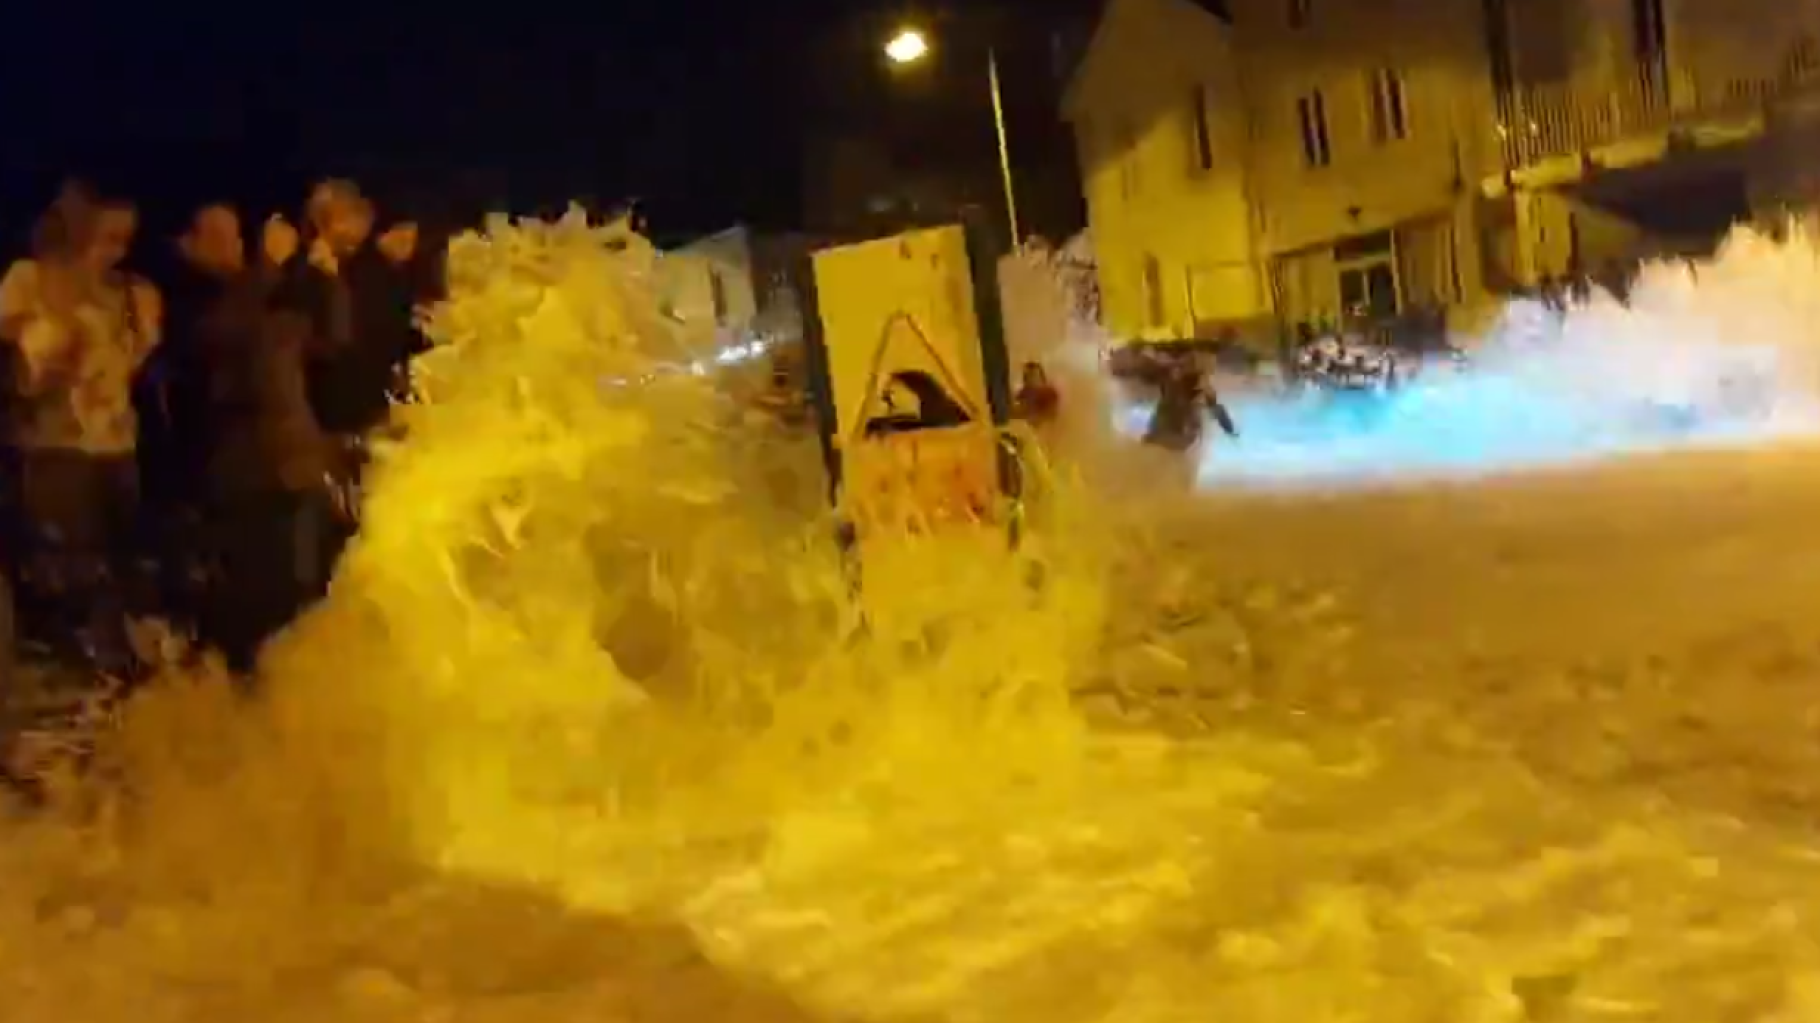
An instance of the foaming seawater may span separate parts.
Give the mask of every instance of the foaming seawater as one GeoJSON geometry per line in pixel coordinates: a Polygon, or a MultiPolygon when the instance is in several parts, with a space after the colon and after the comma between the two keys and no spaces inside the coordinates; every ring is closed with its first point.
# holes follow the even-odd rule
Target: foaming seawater
{"type": "MultiPolygon", "coordinates": [[[[261,701],[246,707],[209,673],[171,679],[131,706],[94,772],[8,838],[0,897],[0,998],[26,984],[64,1020],[162,1019],[142,988],[163,973],[261,984],[350,940],[406,892],[454,882],[513,886],[572,905],[663,913],[716,872],[760,854],[798,861],[838,846],[838,832],[922,806],[958,813],[1004,793],[1066,786],[1082,762],[1083,730],[1068,691],[1093,662],[1103,616],[1102,549],[1081,500],[1038,511],[1043,535],[1013,552],[999,529],[877,539],[867,550],[858,602],[826,508],[778,500],[819,490],[779,482],[818,471],[812,451],[743,416],[689,360],[662,315],[638,246],[576,214],[555,224],[497,221],[451,246],[450,297],[429,319],[435,346],[416,366],[424,401],[398,409],[399,441],[378,455],[360,537],[345,558],[330,598],[266,651],[261,701]],[[80,942],[146,940],[146,955],[108,952],[114,978],[75,997],[43,936],[62,926],[80,942]]],[[[172,1019],[194,1000],[172,995],[172,1019]]]]}
{"type": "MultiPolygon", "coordinates": [[[[131,706],[86,783],[70,782],[49,813],[6,825],[0,857],[0,1017],[77,1023],[348,1020],[803,1019],[808,1012],[750,996],[690,955],[691,942],[731,972],[764,975],[833,1017],[1134,1022],[1230,1017],[1269,1023],[1635,1017],[1692,1020],[1813,1016],[1820,951],[1804,922],[1820,911],[1820,874],[1788,837],[1612,784],[1637,774],[1612,748],[1638,707],[1687,736],[1688,711],[1662,672],[1695,681],[1714,663],[1705,650],[1666,666],[1671,619],[1643,665],[1491,665],[1469,648],[1425,691],[1406,672],[1356,677],[1369,628],[1270,514],[1184,520],[1167,542],[1133,523],[1184,509],[1127,480],[1129,450],[1100,439],[1041,475],[1028,544],[1012,553],[995,531],[889,538],[868,552],[859,600],[818,503],[813,451],[745,418],[685,364],[625,239],[574,217],[556,225],[496,222],[452,251],[453,299],[435,315],[436,349],[420,367],[429,401],[401,412],[404,436],[373,479],[367,529],[328,600],[268,653],[265,697],[250,706],[208,675],[171,679],[131,706]],[[1561,762],[1553,774],[1520,755],[1511,722],[1522,720],[1561,762]],[[1085,687],[1126,705],[1088,727],[1070,692],[1085,687]],[[1243,576],[1244,549],[1287,543],[1268,579],[1243,576]],[[1475,683],[1499,695],[1477,720],[1466,705],[1475,683]],[[1380,687],[1411,697],[1406,713],[1372,703],[1380,687]]],[[[1560,562],[1481,521],[1503,544],[1483,559],[1641,603],[1625,572],[1734,550],[1737,528],[1694,553],[1666,526],[1649,549],[1598,543],[1560,562]]],[[[1405,518],[1358,502],[1316,517],[1323,531],[1444,528],[1448,516],[1405,518]]],[[[1453,619],[1424,648],[1439,648],[1487,624],[1453,619]]],[[[1761,669],[1787,676],[1793,640],[1761,669]]],[[[1727,693],[1753,681],[1727,656],[1727,693]]],[[[1352,568],[1373,579],[1396,575],[1369,557],[1352,568]]],[[[1524,618],[1562,613],[1536,598],[1524,618]]]]}
{"type": "MultiPolygon", "coordinates": [[[[1814,240],[1798,229],[1784,242],[1739,227],[1711,260],[1645,265],[1625,305],[1600,291],[1558,315],[1535,302],[1514,301],[1488,336],[1463,341],[1472,361],[1468,369],[1441,364],[1422,367],[1389,396],[1290,395],[1243,390],[1224,396],[1243,433],[1238,441],[1212,436],[1202,448],[1197,474],[1200,486],[1329,486],[1417,479],[1472,478],[1685,448],[1753,446],[1820,434],[1820,339],[1814,283],[1820,276],[1814,240]]],[[[1149,409],[1139,403],[1119,409],[1116,426],[1128,434],[1141,430],[1149,409]]]]}

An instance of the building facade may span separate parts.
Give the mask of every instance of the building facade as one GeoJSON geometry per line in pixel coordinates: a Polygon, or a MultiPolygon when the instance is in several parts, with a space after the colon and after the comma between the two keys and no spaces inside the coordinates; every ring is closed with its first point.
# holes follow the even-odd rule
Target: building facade
{"type": "Polygon", "coordinates": [[[1202,335],[1234,321],[1269,317],[1278,328],[1362,312],[1381,317],[1439,307],[1467,316],[1514,288],[1664,251],[1685,251],[1741,215],[1743,201],[1712,201],[1733,178],[1780,202],[1809,183],[1777,118],[1820,68],[1811,36],[1820,0],[1520,0],[1229,0],[1217,9],[1188,0],[1112,0],[1064,105],[1076,132],[1111,327],[1124,337],[1202,335]]]}
{"type": "Polygon", "coordinates": [[[1278,316],[1289,322],[1330,320],[1355,309],[1385,317],[1420,307],[1459,305],[1484,290],[1474,252],[1474,170],[1486,160],[1478,115],[1492,104],[1479,0],[1383,0],[1368,5],[1307,0],[1237,0],[1231,5],[1232,29],[1251,106],[1258,212],[1278,316]]]}
{"type": "Polygon", "coordinates": [[[1074,127],[1100,279],[1103,316],[1129,337],[1182,337],[1215,323],[1248,322],[1270,315],[1271,304],[1254,215],[1246,103],[1228,25],[1192,0],[1112,0],[1064,99],[1065,114],[1074,127]]]}
{"type": "Polygon", "coordinates": [[[661,261],[661,290],[668,313],[687,326],[700,328],[710,334],[718,330],[738,330],[744,328],[756,314],[757,301],[746,234],[742,229],[734,228],[665,251],[661,261]]]}
{"type": "Polygon", "coordinates": [[[666,250],[657,262],[658,285],[668,314],[678,323],[684,340],[702,359],[714,358],[724,363],[753,361],[764,355],[773,366],[786,363],[799,368],[803,326],[803,303],[796,280],[813,251],[826,243],[822,238],[796,233],[764,233],[737,226],[666,250]]]}

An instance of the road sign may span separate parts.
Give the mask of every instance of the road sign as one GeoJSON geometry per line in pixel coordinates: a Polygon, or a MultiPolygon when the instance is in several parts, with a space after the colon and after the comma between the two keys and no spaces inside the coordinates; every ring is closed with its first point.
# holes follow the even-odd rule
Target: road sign
{"type": "Polygon", "coordinates": [[[1007,507],[1017,496],[1015,463],[1000,437],[1009,412],[1009,381],[993,263],[984,254],[980,231],[946,225],[814,252],[806,276],[805,340],[833,502],[859,538],[1010,519],[1007,507]]]}

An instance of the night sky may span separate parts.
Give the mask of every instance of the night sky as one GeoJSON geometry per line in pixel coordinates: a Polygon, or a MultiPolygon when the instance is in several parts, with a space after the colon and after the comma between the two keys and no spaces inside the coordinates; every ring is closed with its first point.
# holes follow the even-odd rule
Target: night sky
{"type": "Polygon", "coordinates": [[[198,203],[225,197],[256,213],[296,209],[308,182],[329,175],[354,176],[394,215],[463,223],[485,208],[555,211],[572,197],[602,208],[639,196],[656,233],[676,238],[741,222],[790,229],[802,220],[806,146],[829,131],[886,137],[927,164],[990,174],[994,150],[982,59],[988,42],[1001,52],[1016,163],[1037,190],[1063,197],[1036,201],[1035,220],[1073,226],[1072,154],[1056,110],[1059,74],[1090,26],[1095,0],[1031,0],[910,7],[859,0],[802,0],[784,5],[675,0],[563,5],[386,5],[205,4],[181,1],[167,4],[46,3],[9,19],[9,53],[0,63],[0,99],[7,139],[0,171],[0,233],[13,251],[61,175],[76,172],[140,201],[149,237],[167,236],[198,203]],[[877,51],[890,27],[909,19],[935,28],[941,60],[909,77],[890,73],[877,51]]]}

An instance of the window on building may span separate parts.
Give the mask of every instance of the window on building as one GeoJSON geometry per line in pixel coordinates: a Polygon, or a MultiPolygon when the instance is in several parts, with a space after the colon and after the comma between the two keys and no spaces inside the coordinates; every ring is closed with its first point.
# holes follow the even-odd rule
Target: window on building
{"type": "Polygon", "coordinates": [[[1167,318],[1166,301],[1163,289],[1161,264],[1154,255],[1146,254],[1143,261],[1142,274],[1143,296],[1145,301],[1147,326],[1155,328],[1164,326],[1167,318]]]}
{"type": "Polygon", "coordinates": [[[1191,100],[1191,129],[1195,168],[1200,171],[1212,170],[1213,162],[1213,142],[1210,122],[1211,107],[1208,88],[1203,84],[1193,88],[1191,100]]]}
{"type": "Polygon", "coordinates": [[[1633,32],[1634,51],[1639,64],[1652,71],[1660,71],[1666,54],[1666,28],[1663,0],[1632,0],[1633,32]]]}
{"type": "Polygon", "coordinates": [[[1297,104],[1305,162],[1311,168],[1327,167],[1331,164],[1332,157],[1323,95],[1318,89],[1298,99],[1297,104]]]}
{"type": "Polygon", "coordinates": [[[1333,258],[1337,273],[1342,315],[1359,316],[1374,320],[1396,315],[1402,309],[1401,289],[1396,266],[1396,247],[1390,232],[1377,232],[1340,241],[1334,245],[1333,258]]]}
{"type": "Polygon", "coordinates": [[[1379,69],[1370,74],[1370,135],[1374,144],[1382,145],[1409,137],[1404,81],[1398,71],[1391,69],[1379,69]]]}
{"type": "Polygon", "coordinates": [[[725,325],[728,321],[729,308],[725,282],[720,269],[710,269],[709,274],[710,296],[713,318],[716,325],[725,325]]]}
{"type": "Polygon", "coordinates": [[[1362,317],[1373,321],[1392,317],[1398,313],[1400,305],[1394,268],[1388,263],[1372,263],[1342,268],[1339,273],[1341,304],[1345,315],[1362,317]]]}
{"type": "Polygon", "coordinates": [[[1295,28],[1301,28],[1306,26],[1311,14],[1312,0],[1287,0],[1287,20],[1290,27],[1295,28]]]}

